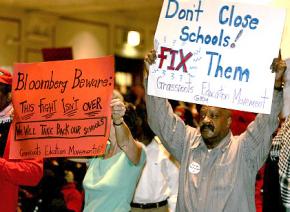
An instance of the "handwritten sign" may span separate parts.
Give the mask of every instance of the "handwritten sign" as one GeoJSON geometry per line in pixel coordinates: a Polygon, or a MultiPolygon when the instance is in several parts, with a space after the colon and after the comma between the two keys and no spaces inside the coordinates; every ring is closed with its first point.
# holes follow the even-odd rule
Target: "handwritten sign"
{"type": "Polygon", "coordinates": [[[157,60],[150,68],[148,88],[149,95],[151,95],[183,101],[254,112],[270,113],[275,75],[270,69],[273,58],[277,57],[284,25],[285,9],[269,8],[261,6],[245,5],[228,2],[205,0],[178,1],[174,0],[164,0],[155,36],[154,45],[157,52],[157,60]]]}
{"type": "Polygon", "coordinates": [[[12,91],[13,103],[15,111],[12,127],[14,140],[11,145],[10,158],[58,157],[85,156],[100,155],[105,151],[106,143],[108,138],[110,126],[110,109],[109,105],[111,100],[114,83],[114,60],[112,56],[94,59],[73,60],[50,62],[23,64],[16,64],[14,68],[12,91]]]}

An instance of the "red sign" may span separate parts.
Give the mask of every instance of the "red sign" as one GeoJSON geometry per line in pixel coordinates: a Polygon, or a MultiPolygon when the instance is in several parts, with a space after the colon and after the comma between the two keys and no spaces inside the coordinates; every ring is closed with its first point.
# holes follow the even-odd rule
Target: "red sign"
{"type": "Polygon", "coordinates": [[[12,126],[14,139],[11,143],[10,158],[59,157],[91,156],[103,154],[105,150],[106,144],[109,134],[111,118],[110,103],[114,86],[114,58],[110,56],[94,59],[70,60],[38,63],[22,64],[16,64],[14,70],[12,94],[14,110],[14,118],[12,126]]]}

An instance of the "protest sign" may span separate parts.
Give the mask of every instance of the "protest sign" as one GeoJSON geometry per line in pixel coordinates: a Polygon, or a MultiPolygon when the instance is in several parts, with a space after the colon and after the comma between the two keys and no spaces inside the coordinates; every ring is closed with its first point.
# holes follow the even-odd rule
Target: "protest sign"
{"type": "Polygon", "coordinates": [[[148,81],[148,94],[177,100],[246,111],[265,113],[270,114],[275,75],[270,69],[273,58],[278,56],[279,49],[284,25],[285,15],[285,9],[269,8],[261,5],[257,6],[218,1],[202,0],[179,1],[175,0],[164,0],[154,40],[154,44],[157,55],[156,63],[151,66],[148,81]]]}
{"type": "Polygon", "coordinates": [[[12,98],[14,109],[14,119],[12,124],[13,130],[13,141],[10,148],[10,158],[60,157],[91,156],[99,155],[104,153],[109,133],[111,120],[110,102],[114,85],[114,58],[111,56],[107,57],[92,59],[72,60],[23,64],[15,64],[14,69],[12,91],[12,98]]]}

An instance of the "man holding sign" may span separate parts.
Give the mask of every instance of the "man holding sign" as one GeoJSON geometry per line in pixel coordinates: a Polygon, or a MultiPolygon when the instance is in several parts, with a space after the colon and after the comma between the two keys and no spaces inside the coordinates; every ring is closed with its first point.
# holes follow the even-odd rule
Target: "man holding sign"
{"type": "MultiPolygon", "coordinates": [[[[231,119],[231,112],[227,109],[211,106],[203,105],[200,114],[199,128],[193,128],[185,125],[183,121],[174,114],[170,105],[166,99],[146,95],[148,118],[149,123],[152,129],[159,137],[164,145],[175,158],[180,162],[181,166],[179,178],[179,190],[177,206],[177,211],[228,211],[230,212],[239,210],[244,212],[255,211],[254,193],[255,179],[257,172],[267,157],[271,145],[271,141],[270,137],[278,125],[278,116],[282,107],[282,78],[286,68],[285,62],[279,58],[273,61],[271,68],[276,72],[275,87],[272,106],[270,115],[259,114],[242,135],[234,137],[230,131],[231,119]]],[[[150,65],[154,63],[156,59],[156,54],[154,50],[145,58],[145,62],[150,65]]]]}
{"type": "Polygon", "coordinates": [[[282,105],[282,76],[286,67],[285,62],[280,58],[273,61],[272,70],[276,72],[276,76],[269,70],[270,62],[276,55],[280,46],[286,12],[282,9],[234,3],[229,1],[192,0],[188,1],[164,0],[154,39],[154,46],[157,52],[156,63],[152,63],[156,57],[154,53],[149,54],[146,60],[151,66],[148,78],[147,99],[148,121],[152,129],[172,155],[181,163],[178,200],[177,207],[178,211],[255,211],[254,194],[255,178],[258,170],[266,158],[271,144],[270,137],[278,125],[278,118],[282,105]],[[201,110],[199,128],[195,129],[185,125],[179,118],[174,115],[170,106],[166,100],[161,98],[167,98],[204,105],[201,110]],[[230,129],[231,121],[231,112],[225,108],[261,113],[242,135],[236,137],[232,136],[230,129]],[[273,91],[274,80],[276,90],[273,91]]]}

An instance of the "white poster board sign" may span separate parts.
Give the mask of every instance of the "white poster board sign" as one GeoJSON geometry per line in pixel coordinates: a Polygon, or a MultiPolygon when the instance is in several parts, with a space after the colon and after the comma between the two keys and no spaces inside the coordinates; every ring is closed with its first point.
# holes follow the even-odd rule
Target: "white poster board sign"
{"type": "Polygon", "coordinates": [[[237,3],[206,0],[190,0],[186,1],[170,0],[164,0],[155,36],[154,45],[157,52],[157,58],[155,64],[150,67],[148,90],[147,94],[166,98],[195,103],[261,113],[270,113],[275,75],[270,69],[273,58],[277,57],[279,50],[286,12],[284,9],[272,8],[262,6],[238,4],[237,3]]]}

